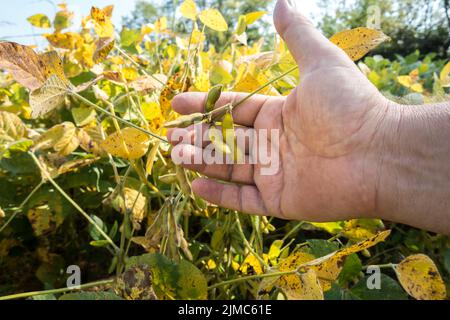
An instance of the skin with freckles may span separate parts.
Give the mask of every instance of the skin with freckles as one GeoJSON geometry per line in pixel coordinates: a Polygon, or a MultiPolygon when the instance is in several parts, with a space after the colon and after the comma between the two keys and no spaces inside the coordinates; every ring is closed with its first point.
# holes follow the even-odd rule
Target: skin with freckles
{"type": "MultiPolygon", "coordinates": [[[[278,129],[280,133],[279,155],[281,163],[277,174],[267,176],[261,175],[259,164],[222,165],[184,164],[186,168],[197,171],[206,176],[193,182],[193,191],[208,201],[224,207],[252,214],[269,215],[291,220],[330,221],[357,218],[381,218],[450,234],[450,165],[442,165],[450,154],[450,144],[444,142],[450,140],[449,105],[436,105],[420,111],[413,107],[397,105],[383,97],[341,49],[329,42],[295,7],[295,1],[279,0],[274,13],[275,28],[286,42],[301,71],[301,82],[288,97],[255,96],[233,110],[234,122],[240,126],[258,131],[262,129],[278,129]],[[437,152],[442,158],[442,164],[437,160],[430,160],[437,152]],[[430,205],[430,197],[435,197],[437,203],[430,205]],[[418,134],[415,128],[425,128],[418,134]],[[435,133],[430,127],[439,127],[435,133]],[[442,143],[434,148],[433,143],[442,143]],[[409,205],[414,201],[414,209],[409,205]]],[[[176,96],[172,103],[173,109],[181,114],[203,112],[206,93],[187,93],[176,96]]],[[[240,93],[223,93],[216,107],[238,101],[247,95],[240,93]]],[[[192,139],[183,139],[183,153],[193,156],[204,151],[195,145],[192,139]]],[[[181,133],[178,128],[168,130],[168,139],[174,144],[180,143],[172,137],[192,135],[192,127],[181,133]]]]}

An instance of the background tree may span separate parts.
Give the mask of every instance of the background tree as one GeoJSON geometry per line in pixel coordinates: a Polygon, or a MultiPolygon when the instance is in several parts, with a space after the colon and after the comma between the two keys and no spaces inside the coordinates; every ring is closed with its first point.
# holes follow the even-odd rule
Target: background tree
{"type": "Polygon", "coordinates": [[[381,29],[387,34],[392,37],[393,41],[382,46],[377,52],[386,57],[391,57],[395,55],[407,55],[417,50],[424,54],[435,52],[440,58],[447,58],[449,54],[450,40],[449,31],[450,27],[449,0],[359,0],[350,2],[343,0],[332,1],[326,0],[319,0],[319,7],[324,13],[320,20],[319,24],[323,31],[329,36],[341,30],[367,25],[369,7],[375,5],[381,9],[381,29]]]}
{"type": "Polygon", "coordinates": [[[151,3],[144,0],[139,0],[136,4],[134,9],[129,16],[123,17],[123,23],[126,27],[131,28],[138,28],[143,25],[155,20],[158,14],[158,9],[151,3]]]}

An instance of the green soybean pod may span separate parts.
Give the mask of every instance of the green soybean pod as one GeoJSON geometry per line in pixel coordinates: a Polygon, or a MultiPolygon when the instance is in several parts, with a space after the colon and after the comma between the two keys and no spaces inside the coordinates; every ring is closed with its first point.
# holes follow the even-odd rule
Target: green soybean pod
{"type": "Polygon", "coordinates": [[[176,175],[181,191],[186,195],[190,195],[191,193],[191,188],[189,183],[188,180],[185,169],[179,166],[176,166],[176,175]]]}
{"type": "Polygon", "coordinates": [[[205,110],[206,112],[210,112],[213,111],[216,103],[219,99],[222,93],[223,89],[223,85],[219,84],[211,88],[209,92],[208,93],[207,98],[205,104],[205,110]]]}
{"type": "Polygon", "coordinates": [[[185,128],[195,123],[203,120],[205,116],[201,113],[195,113],[189,115],[181,116],[175,120],[165,123],[164,126],[166,128],[185,128]]]}
{"type": "Polygon", "coordinates": [[[238,24],[236,29],[236,33],[237,35],[241,35],[245,32],[247,28],[247,24],[246,17],[242,15],[239,17],[238,24]]]}

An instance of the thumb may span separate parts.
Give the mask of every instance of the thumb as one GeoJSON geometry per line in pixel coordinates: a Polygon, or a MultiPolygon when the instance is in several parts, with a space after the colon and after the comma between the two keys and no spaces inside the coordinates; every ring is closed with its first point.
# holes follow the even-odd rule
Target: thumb
{"type": "Polygon", "coordinates": [[[345,66],[354,65],[344,51],[339,48],[332,43],[318,30],[313,25],[301,12],[299,6],[299,2],[308,0],[278,0],[274,12],[274,23],[278,32],[285,41],[290,51],[302,72],[305,73],[313,71],[322,67],[345,66]]]}

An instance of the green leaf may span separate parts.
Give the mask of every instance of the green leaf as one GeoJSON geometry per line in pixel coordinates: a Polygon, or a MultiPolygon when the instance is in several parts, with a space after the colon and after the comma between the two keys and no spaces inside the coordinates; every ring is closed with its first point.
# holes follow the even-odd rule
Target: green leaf
{"type": "Polygon", "coordinates": [[[112,292],[106,291],[104,292],[83,292],[69,293],[64,295],[59,298],[59,300],[123,300],[122,298],[112,292]]]}
{"type": "Polygon", "coordinates": [[[341,287],[337,284],[333,282],[331,289],[324,293],[324,296],[325,300],[360,300],[360,299],[347,289],[341,287]]]}
{"type": "Polygon", "coordinates": [[[398,283],[395,280],[384,274],[380,274],[381,280],[381,289],[374,289],[370,290],[367,286],[367,281],[369,276],[363,278],[351,289],[351,293],[359,298],[363,300],[407,300],[408,296],[398,283]]]}
{"type": "Polygon", "coordinates": [[[207,299],[207,282],[200,270],[190,263],[183,260],[178,264],[170,260],[166,257],[157,253],[152,253],[129,258],[126,262],[127,269],[138,266],[147,265],[151,269],[153,277],[153,288],[159,299],[165,298],[178,299],[207,299]]]}
{"type": "Polygon", "coordinates": [[[33,145],[33,141],[31,140],[25,140],[9,144],[5,150],[3,150],[3,146],[0,147],[0,159],[3,158],[7,158],[11,159],[13,154],[16,153],[20,152],[24,153],[28,151],[33,145]]]}
{"type": "Polygon", "coordinates": [[[329,242],[325,240],[319,239],[309,239],[311,240],[307,240],[310,251],[311,254],[316,257],[321,257],[326,256],[326,255],[338,250],[339,249],[338,245],[334,242],[329,242]]]}
{"type": "Polygon", "coordinates": [[[136,43],[140,42],[141,36],[140,30],[129,29],[127,28],[123,28],[121,34],[120,33],[121,45],[124,47],[129,47],[136,44],[136,43]]]}
{"type": "MultiPolygon", "coordinates": [[[[88,228],[90,236],[94,239],[94,242],[96,242],[103,239],[103,237],[100,233],[97,228],[95,228],[91,223],[88,228]]],[[[100,228],[105,232],[107,232],[107,228],[103,221],[99,217],[95,215],[91,215],[91,217],[100,228]]]]}
{"type": "Polygon", "coordinates": [[[66,10],[62,10],[58,12],[57,12],[54,19],[53,23],[54,29],[58,32],[69,27],[71,24],[71,18],[73,17],[73,13],[66,10]]]}
{"type": "Polygon", "coordinates": [[[178,290],[178,299],[197,300],[202,300],[207,299],[207,290],[208,288],[206,279],[202,272],[196,267],[192,264],[187,261],[182,260],[179,265],[179,269],[180,277],[177,284],[179,289],[178,290]]]}
{"type": "Polygon", "coordinates": [[[39,28],[45,28],[43,29],[51,28],[51,23],[48,17],[44,14],[37,14],[32,16],[31,16],[26,20],[32,25],[39,28]]]}
{"type": "Polygon", "coordinates": [[[444,254],[444,264],[446,268],[448,273],[450,273],[450,249],[447,249],[445,253],[444,254]]]}
{"type": "Polygon", "coordinates": [[[95,120],[96,116],[96,111],[92,108],[85,108],[82,107],[78,108],[72,108],[71,110],[73,118],[78,127],[79,126],[84,126],[90,123],[95,120]]]}
{"type": "Polygon", "coordinates": [[[43,295],[39,295],[31,297],[31,300],[44,300],[48,301],[53,300],[57,300],[55,296],[56,295],[50,294],[41,294],[43,295]]]}
{"type": "Polygon", "coordinates": [[[151,269],[153,277],[153,287],[159,299],[166,297],[176,299],[177,283],[180,276],[177,264],[173,262],[163,255],[157,253],[155,254],[146,254],[139,256],[129,258],[126,262],[127,269],[138,266],[147,265],[151,269]]]}
{"type": "Polygon", "coordinates": [[[362,264],[357,254],[350,254],[346,259],[342,270],[339,276],[338,280],[339,284],[343,285],[349,282],[359,275],[362,269],[362,264]]]}

